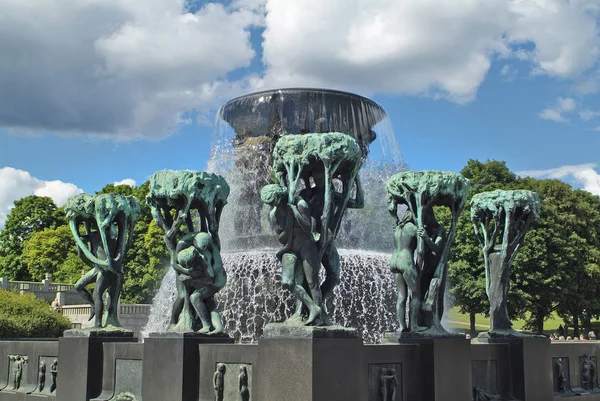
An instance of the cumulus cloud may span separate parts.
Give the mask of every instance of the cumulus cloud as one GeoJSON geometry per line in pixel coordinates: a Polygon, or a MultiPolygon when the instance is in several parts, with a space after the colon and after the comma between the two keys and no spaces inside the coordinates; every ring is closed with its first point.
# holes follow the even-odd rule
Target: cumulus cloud
{"type": "Polygon", "coordinates": [[[573,78],[593,67],[598,58],[599,40],[596,1],[530,0],[459,0],[450,2],[442,0],[423,1],[419,0],[330,0],[325,3],[319,0],[297,2],[282,0],[269,0],[266,6],[267,12],[263,49],[267,70],[264,87],[296,85],[335,86],[365,93],[382,92],[397,92],[427,94],[460,102],[473,100],[495,57],[514,58],[529,61],[534,73],[563,78],[573,78]]]}
{"type": "Polygon", "coordinates": [[[126,185],[131,187],[135,187],[136,185],[136,181],[130,178],[128,178],[126,179],[112,183],[116,186],[121,185],[126,185]]]}
{"type": "Polygon", "coordinates": [[[207,3],[192,11],[185,0],[0,0],[0,125],[18,134],[46,132],[97,134],[120,139],[147,138],[161,139],[193,121],[207,121],[203,116],[220,103],[243,92],[285,86],[318,86],[349,90],[368,95],[376,93],[404,93],[446,98],[459,103],[472,101],[495,59],[527,61],[533,73],[574,80],[589,91],[590,85],[582,76],[595,67],[599,56],[598,0],[452,0],[303,0],[233,0],[227,4],[207,3]],[[257,54],[249,38],[252,28],[263,27],[263,71],[245,71],[257,54]]]}
{"type": "Polygon", "coordinates": [[[236,94],[249,84],[247,80],[228,81],[227,73],[248,66],[255,54],[250,42],[248,28],[263,24],[263,15],[248,7],[233,9],[214,3],[208,3],[194,13],[188,11],[185,0],[19,0],[0,0],[0,125],[9,128],[14,133],[29,133],[36,131],[109,135],[117,139],[146,138],[161,138],[172,133],[182,125],[190,122],[189,112],[207,112],[224,96],[236,94]]]}
{"type": "Polygon", "coordinates": [[[558,97],[553,105],[549,107],[544,110],[539,114],[540,118],[557,122],[566,122],[570,121],[564,116],[564,114],[572,112],[577,108],[576,104],[573,98],[566,98],[558,97]]]}
{"type": "Polygon", "coordinates": [[[51,181],[46,181],[33,177],[29,172],[8,167],[0,168],[0,229],[2,228],[9,213],[13,206],[14,201],[29,195],[47,196],[53,199],[57,206],[62,206],[70,196],[84,192],[74,184],[57,180],[51,181]]]}
{"type": "Polygon", "coordinates": [[[586,164],[561,166],[557,168],[545,170],[534,170],[517,172],[517,174],[521,176],[527,176],[537,178],[544,178],[561,179],[572,178],[586,190],[596,195],[600,195],[600,175],[596,171],[596,163],[588,163],[586,164]]]}

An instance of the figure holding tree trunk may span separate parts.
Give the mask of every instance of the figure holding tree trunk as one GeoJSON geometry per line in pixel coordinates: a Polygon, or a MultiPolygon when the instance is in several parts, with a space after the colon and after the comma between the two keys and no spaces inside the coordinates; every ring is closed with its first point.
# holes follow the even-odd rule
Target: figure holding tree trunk
{"type": "Polygon", "coordinates": [[[286,323],[299,322],[304,325],[331,325],[323,305],[324,298],[331,296],[336,285],[339,281],[339,256],[334,243],[345,211],[349,207],[361,208],[364,203],[358,173],[363,161],[360,148],[352,137],[341,133],[314,134],[288,135],[279,139],[273,150],[273,176],[276,183],[265,186],[261,192],[262,201],[272,207],[271,222],[283,246],[277,254],[282,263],[285,284],[293,290],[297,300],[296,313],[286,323]],[[321,287],[318,281],[321,264],[325,267],[325,281],[321,287]],[[351,196],[354,188],[355,197],[351,196]]]}
{"type": "Polygon", "coordinates": [[[386,184],[389,203],[389,210],[397,222],[394,235],[396,248],[390,264],[391,271],[396,275],[399,295],[397,307],[401,336],[451,336],[441,325],[447,265],[459,215],[464,209],[469,188],[469,181],[457,173],[433,171],[414,172],[410,171],[397,174],[391,177],[386,184]],[[452,218],[448,232],[436,219],[434,211],[435,206],[444,206],[450,209],[452,218]],[[398,205],[404,205],[408,208],[401,219],[398,214],[398,205]],[[405,317],[406,301],[410,297],[408,325],[405,317]]]}
{"type": "Polygon", "coordinates": [[[135,197],[116,194],[104,194],[93,196],[86,194],[80,194],[69,199],[64,207],[70,223],[70,227],[76,243],[79,257],[92,268],[76,283],[75,288],[88,302],[91,307],[89,320],[95,317],[94,328],[106,328],[113,329],[121,327],[117,314],[118,304],[124,275],[123,266],[126,253],[130,247],[133,239],[133,231],[140,214],[140,203],[135,197]],[[85,287],[91,283],[96,283],[93,296],[85,287]],[[108,296],[105,305],[104,296],[106,292],[108,296]]]}
{"type": "Polygon", "coordinates": [[[225,286],[227,279],[221,263],[219,229],[221,214],[231,190],[222,176],[203,172],[165,170],[154,173],[150,179],[150,192],[146,198],[157,225],[163,230],[165,243],[169,253],[171,266],[177,274],[177,293],[172,308],[169,330],[179,332],[193,332],[197,329],[206,334],[221,334],[223,330],[220,314],[216,307],[214,295],[225,286]]]}
{"type": "Polygon", "coordinates": [[[507,305],[510,282],[510,267],[523,241],[532,221],[539,216],[540,205],[538,194],[527,190],[515,190],[511,191],[497,190],[474,195],[471,201],[471,217],[477,237],[482,247],[484,260],[486,281],[486,290],[490,303],[490,331],[484,336],[505,337],[521,337],[526,335],[513,329],[508,313],[507,305]]]}

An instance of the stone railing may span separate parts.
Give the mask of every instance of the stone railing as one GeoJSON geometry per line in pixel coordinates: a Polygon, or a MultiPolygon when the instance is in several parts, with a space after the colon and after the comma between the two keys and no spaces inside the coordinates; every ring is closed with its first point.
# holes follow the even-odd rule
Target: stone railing
{"type": "Polygon", "coordinates": [[[6,278],[0,278],[0,288],[5,290],[18,292],[22,294],[27,293],[32,293],[37,297],[50,302],[55,299],[58,298],[60,305],[80,304],[83,300],[75,290],[75,284],[52,283],[51,275],[47,275],[45,279],[40,282],[20,281],[10,281],[6,278]]]}
{"type": "MultiPolygon", "coordinates": [[[[151,305],[149,304],[120,304],[118,317],[120,322],[125,328],[133,330],[137,336],[147,323],[151,305]]],[[[84,304],[80,305],[68,305],[62,307],[62,314],[69,319],[74,327],[86,328],[91,326],[93,322],[88,321],[91,309],[90,305],[84,304]]]]}

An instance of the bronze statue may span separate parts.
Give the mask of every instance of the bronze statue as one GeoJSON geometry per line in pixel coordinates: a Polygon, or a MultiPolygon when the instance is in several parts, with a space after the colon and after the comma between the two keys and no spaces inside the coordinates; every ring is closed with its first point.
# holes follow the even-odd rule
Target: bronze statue
{"type": "Polygon", "coordinates": [[[226,371],[226,367],[223,363],[219,363],[215,372],[213,376],[213,386],[215,398],[215,401],[223,401],[224,393],[224,375],[226,371]]]}
{"type": "Polygon", "coordinates": [[[395,239],[396,249],[391,260],[390,269],[396,274],[399,296],[397,307],[401,336],[403,331],[414,336],[451,336],[441,325],[443,310],[447,265],[459,215],[464,209],[469,188],[469,183],[467,179],[458,174],[449,172],[429,171],[416,172],[410,171],[395,174],[386,183],[389,205],[388,209],[396,220],[395,239]],[[444,206],[450,208],[451,220],[448,232],[435,218],[434,206],[444,206]],[[406,305],[407,292],[411,299],[408,325],[406,324],[404,309],[406,305]],[[406,214],[401,220],[397,214],[399,204],[407,207],[406,214]]]}
{"type": "Polygon", "coordinates": [[[40,363],[38,373],[38,383],[37,390],[38,392],[42,392],[44,388],[45,384],[46,376],[46,364],[44,361],[40,361],[40,363]]]}
{"type": "Polygon", "coordinates": [[[398,219],[397,212],[397,204],[394,204],[390,211],[397,221],[396,227],[394,231],[395,249],[390,262],[390,268],[395,277],[396,283],[398,290],[398,297],[396,307],[396,311],[400,327],[400,332],[413,331],[417,331],[418,327],[418,321],[420,310],[421,294],[420,287],[420,273],[417,268],[414,259],[414,255],[417,245],[417,228],[414,216],[411,211],[406,211],[402,219],[398,219]],[[410,308],[409,325],[406,324],[406,302],[410,296],[410,308]]]}
{"type": "Polygon", "coordinates": [[[586,390],[592,390],[596,388],[597,380],[596,364],[595,363],[592,355],[585,355],[581,363],[581,387],[586,390]]]}
{"type": "Polygon", "coordinates": [[[240,368],[240,372],[238,380],[239,382],[239,392],[240,398],[239,396],[240,401],[249,401],[250,397],[250,393],[248,383],[248,375],[246,366],[241,366],[240,368]]]}
{"type": "Polygon", "coordinates": [[[398,381],[396,375],[396,370],[392,368],[385,368],[381,370],[380,385],[381,401],[396,401],[396,394],[398,385],[398,381]]]}
{"type": "Polygon", "coordinates": [[[531,223],[539,214],[540,206],[538,194],[527,190],[515,190],[511,191],[497,190],[489,192],[485,192],[474,195],[471,201],[471,217],[476,235],[481,245],[484,259],[486,282],[486,292],[490,301],[490,330],[487,335],[500,336],[520,337],[526,335],[513,329],[508,313],[507,305],[510,282],[510,267],[523,241],[531,223]]]}
{"type": "Polygon", "coordinates": [[[286,188],[276,184],[269,184],[261,189],[261,198],[263,202],[271,206],[270,219],[271,224],[278,236],[279,241],[284,246],[277,251],[277,256],[282,264],[282,282],[308,309],[310,313],[308,318],[304,323],[308,325],[312,323],[321,315],[322,307],[322,296],[318,281],[318,275],[320,267],[318,248],[312,233],[310,214],[308,206],[304,200],[298,197],[295,198],[295,203],[288,203],[287,198],[288,192],[286,188]],[[310,296],[304,287],[305,281],[310,291],[310,296]]]}
{"type": "Polygon", "coordinates": [[[16,390],[20,389],[23,372],[23,364],[26,362],[25,357],[17,355],[13,357],[13,386],[12,390],[16,390]]]}
{"type": "Polygon", "coordinates": [[[223,332],[223,324],[213,296],[226,285],[226,276],[218,249],[212,237],[208,233],[200,232],[186,235],[179,242],[176,249],[177,261],[173,266],[179,274],[179,279],[190,292],[190,301],[198,317],[201,321],[202,327],[198,332],[202,333],[215,334],[223,332]]]}
{"type": "Polygon", "coordinates": [[[91,306],[89,320],[95,317],[94,324],[95,328],[105,327],[120,328],[117,308],[124,275],[123,266],[127,250],[131,245],[133,238],[133,230],[140,213],[140,204],[136,198],[117,194],[104,194],[93,196],[86,194],[81,194],[70,198],[65,205],[65,209],[76,244],[78,253],[81,259],[92,268],[76,283],[75,288],[91,306]],[[85,287],[95,282],[95,287],[93,297],[85,287]],[[108,296],[105,307],[103,296],[106,292],[108,296]]]}
{"type": "Polygon", "coordinates": [[[50,368],[51,378],[50,393],[54,393],[55,389],[56,391],[57,381],[58,363],[58,359],[54,359],[52,363],[50,368]]]}
{"type": "Polygon", "coordinates": [[[159,227],[163,230],[165,244],[169,253],[171,266],[177,274],[177,295],[173,303],[169,331],[188,332],[195,331],[197,319],[201,321],[201,332],[207,334],[219,334],[223,332],[221,317],[214,301],[214,294],[226,285],[226,274],[221,264],[219,229],[222,210],[226,204],[230,189],[224,178],[214,174],[202,172],[165,170],[153,174],[150,179],[150,191],[146,198],[154,219],[159,227]],[[193,220],[194,215],[199,216],[195,224],[193,220]],[[211,318],[209,323],[206,310],[210,313],[211,318]],[[181,266],[180,262],[188,266],[181,266]]]}
{"type": "Polygon", "coordinates": [[[557,379],[557,388],[559,393],[565,393],[568,387],[568,379],[565,373],[564,367],[563,363],[562,358],[556,358],[554,365],[555,372],[557,379]]]}
{"type": "Polygon", "coordinates": [[[362,207],[364,202],[358,172],[362,164],[362,153],[356,141],[350,136],[340,133],[309,133],[301,135],[289,135],[279,138],[273,150],[272,176],[275,183],[265,186],[261,192],[261,199],[273,208],[271,212],[271,222],[283,246],[278,252],[283,268],[285,285],[291,289],[297,300],[296,313],[285,322],[290,323],[299,321],[306,325],[331,325],[330,320],[325,311],[323,303],[324,299],[330,297],[339,281],[340,271],[339,255],[335,246],[335,239],[339,230],[345,210],[349,207],[362,207]],[[325,281],[319,286],[319,271],[322,263],[325,271],[325,281]],[[353,200],[351,195],[354,188],[356,193],[353,200]]]}

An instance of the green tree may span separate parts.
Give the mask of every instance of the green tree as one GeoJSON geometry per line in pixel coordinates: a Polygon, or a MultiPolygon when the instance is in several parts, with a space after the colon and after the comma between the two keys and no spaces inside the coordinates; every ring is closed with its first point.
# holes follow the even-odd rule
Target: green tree
{"type": "Polygon", "coordinates": [[[82,270],[87,268],[86,264],[81,260],[77,254],[75,242],[69,226],[65,225],[54,228],[47,228],[42,231],[36,232],[24,243],[22,257],[22,261],[27,268],[31,278],[36,281],[41,281],[47,272],[53,274],[54,281],[61,282],[71,282],[79,276],[82,270]]]}
{"type": "Polygon", "coordinates": [[[15,201],[5,223],[4,229],[0,233],[0,275],[8,278],[11,280],[27,280],[31,278],[27,269],[22,260],[23,244],[35,233],[43,230],[46,228],[54,228],[66,224],[66,218],[63,211],[57,208],[51,198],[32,195],[15,201]]]}

